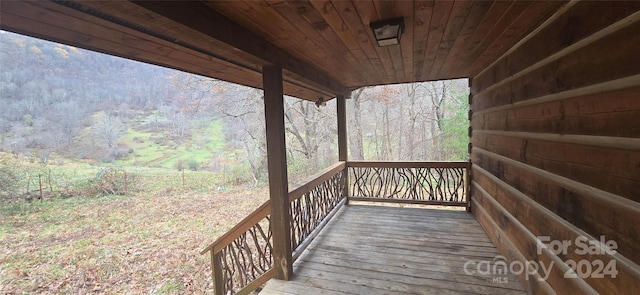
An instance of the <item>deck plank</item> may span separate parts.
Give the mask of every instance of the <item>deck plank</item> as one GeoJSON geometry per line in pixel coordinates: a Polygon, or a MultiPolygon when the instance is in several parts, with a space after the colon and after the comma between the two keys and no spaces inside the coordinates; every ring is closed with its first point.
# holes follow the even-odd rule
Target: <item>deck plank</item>
{"type": "Polygon", "coordinates": [[[397,295],[412,294],[526,294],[521,283],[512,275],[506,275],[507,280],[497,283],[492,281],[493,275],[467,274],[464,266],[467,261],[489,261],[491,266],[499,253],[473,216],[463,211],[442,210],[371,205],[359,205],[351,204],[341,209],[294,264],[294,278],[290,281],[270,280],[260,294],[264,295],[279,294],[295,295],[300,294],[393,294],[397,295]]]}

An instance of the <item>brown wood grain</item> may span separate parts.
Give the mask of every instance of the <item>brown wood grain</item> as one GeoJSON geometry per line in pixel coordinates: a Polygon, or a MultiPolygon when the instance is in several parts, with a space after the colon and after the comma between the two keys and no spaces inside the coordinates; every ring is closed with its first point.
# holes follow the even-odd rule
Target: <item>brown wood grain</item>
{"type": "MultiPolygon", "coordinates": [[[[496,42],[505,31],[513,25],[521,25],[518,21],[519,16],[523,15],[533,3],[530,1],[518,1],[516,2],[510,2],[509,7],[501,17],[497,20],[496,25],[492,27],[472,51],[473,60],[470,65],[466,65],[470,67],[480,59],[485,59],[487,55],[496,53],[490,50],[490,46],[496,42]]],[[[493,50],[495,50],[494,46],[493,50]]]]}
{"type": "Polygon", "coordinates": [[[429,36],[435,1],[421,1],[414,4],[414,23],[413,46],[413,81],[420,81],[422,78],[423,70],[425,71],[428,69],[424,69],[426,53],[427,43],[429,36]]]}
{"type": "Polygon", "coordinates": [[[490,277],[478,274],[470,275],[464,272],[464,266],[467,261],[492,260],[498,253],[471,214],[461,211],[419,209],[354,204],[342,208],[295,263],[295,277],[290,282],[270,281],[263,290],[262,294],[390,294],[398,295],[413,294],[525,294],[522,286],[514,276],[508,275],[508,282],[504,284],[494,284],[490,277]]]}
{"type": "Polygon", "coordinates": [[[640,101],[636,98],[640,96],[640,86],[631,88],[582,96],[578,96],[556,101],[512,108],[473,115],[471,124],[477,129],[523,132],[570,134],[640,138],[640,124],[636,123],[640,115],[640,101]]]}
{"type": "Polygon", "coordinates": [[[343,95],[337,96],[336,111],[337,122],[338,136],[338,160],[345,163],[345,165],[343,169],[344,173],[342,181],[343,189],[343,195],[345,198],[347,205],[348,203],[348,196],[350,196],[349,187],[347,184],[349,183],[349,176],[347,172],[346,165],[347,160],[348,162],[348,155],[349,151],[348,146],[347,113],[346,108],[346,100],[351,97],[343,95]]]}
{"type": "Polygon", "coordinates": [[[635,49],[640,48],[640,37],[637,33],[640,28],[640,21],[639,21],[606,36],[543,66],[516,78],[509,83],[475,94],[474,98],[476,102],[473,106],[474,111],[478,111],[534,98],[546,95],[565,91],[639,74],[640,70],[640,56],[635,49]]]}
{"type": "Polygon", "coordinates": [[[156,33],[168,36],[175,36],[175,34],[180,34],[182,40],[188,38],[193,40],[190,44],[216,54],[220,56],[224,56],[232,60],[243,61],[254,67],[259,67],[266,64],[265,61],[244,52],[235,50],[229,45],[216,39],[208,38],[206,35],[183,26],[177,26],[168,19],[154,14],[128,1],[87,1],[80,3],[73,3],[80,6],[80,10],[86,11],[90,10],[99,11],[107,15],[116,16],[119,20],[142,27],[156,33]]]}
{"type": "Polygon", "coordinates": [[[353,3],[346,1],[332,1],[331,3],[342,20],[351,33],[356,39],[363,53],[373,66],[376,72],[377,73],[369,73],[375,75],[379,75],[380,79],[378,83],[384,82],[388,83],[388,77],[383,63],[380,59],[374,46],[378,45],[371,42],[370,35],[372,34],[370,29],[364,26],[353,3]]]}
{"type": "Polygon", "coordinates": [[[201,251],[201,254],[205,254],[207,251],[211,251],[215,253],[219,252],[233,241],[243,234],[249,229],[270,214],[270,210],[271,206],[269,200],[262,205],[246,217],[235,226],[220,237],[214,242],[201,251]]]}
{"type": "Polygon", "coordinates": [[[474,147],[472,157],[474,164],[488,171],[493,175],[502,180],[559,216],[593,236],[605,235],[609,240],[615,240],[618,244],[620,253],[636,263],[640,261],[638,237],[635,233],[640,226],[640,207],[634,202],[581,184],[524,164],[520,164],[507,158],[474,147]]]}
{"type": "Polygon", "coordinates": [[[476,132],[473,138],[473,146],[498,154],[523,163],[585,184],[617,195],[639,203],[640,207],[640,151],[617,150],[612,148],[596,147],[574,144],[497,135],[476,132]]]}
{"type": "Polygon", "coordinates": [[[458,1],[453,4],[448,21],[439,45],[435,54],[434,62],[429,69],[430,73],[428,77],[432,78],[438,76],[447,58],[454,50],[455,41],[465,39],[460,36],[460,33],[467,18],[475,2],[467,1],[458,1]]]}
{"type": "Polygon", "coordinates": [[[184,49],[177,45],[166,41],[157,39],[151,40],[141,33],[64,7],[50,2],[7,2],[2,4],[3,19],[3,28],[26,33],[33,31],[39,31],[43,34],[36,37],[43,37],[50,34],[55,40],[65,40],[68,44],[119,56],[126,57],[145,62],[151,61],[187,71],[198,72],[212,76],[226,75],[227,80],[234,80],[241,84],[252,86],[258,86],[253,81],[254,76],[259,76],[258,72],[243,69],[194,50],[184,49]],[[12,27],[5,27],[6,23],[14,24],[12,27]],[[209,63],[199,63],[200,60],[207,60],[209,63]],[[100,36],[94,36],[96,32],[100,32],[100,36]]]}
{"type": "MultiPolygon", "coordinates": [[[[486,47],[478,58],[470,65],[468,70],[473,76],[477,73],[483,70],[494,60],[502,55],[522,38],[526,36],[549,17],[558,9],[568,1],[534,1],[507,26],[507,21],[508,17],[500,21],[505,23],[499,23],[498,27],[502,28],[497,38],[486,47]]],[[[514,10],[513,15],[517,15],[517,10],[514,10]]],[[[481,44],[479,49],[486,45],[481,44]]],[[[516,8],[515,4],[512,8],[516,8]]],[[[480,53],[476,50],[476,54],[480,53]]]]}
{"type": "Polygon", "coordinates": [[[508,77],[517,73],[555,53],[590,36],[594,33],[624,18],[638,10],[640,2],[636,1],[616,1],[612,2],[594,1],[583,1],[576,4],[546,27],[515,50],[506,56],[504,60],[508,60],[508,67],[499,72],[496,66],[476,76],[476,83],[473,88],[484,89],[508,77]],[[593,17],[589,14],[593,11],[598,11],[599,17],[593,17]]]}
{"type": "MultiPolygon", "coordinates": [[[[554,294],[589,294],[588,288],[582,279],[578,278],[570,279],[564,277],[564,269],[561,268],[558,258],[546,253],[538,254],[536,250],[536,243],[529,231],[525,229],[523,225],[516,221],[511,214],[485,194],[479,187],[473,199],[476,216],[485,229],[497,244],[506,245],[504,253],[515,258],[520,257],[520,262],[535,261],[548,267],[553,261],[555,267],[551,268],[549,276],[544,282],[550,286],[553,290],[554,294]]],[[[539,279],[544,275],[540,271],[537,275],[526,277],[522,274],[520,278],[521,282],[529,283],[529,286],[534,294],[540,289],[545,288],[539,279]]]]}
{"type": "Polygon", "coordinates": [[[274,278],[287,280],[293,276],[292,263],[291,222],[290,204],[288,196],[288,183],[284,117],[284,100],[282,88],[282,68],[274,65],[263,67],[263,76],[266,140],[267,147],[269,186],[271,209],[271,226],[273,245],[273,255],[275,272],[274,278]]]}
{"type": "MultiPolygon", "coordinates": [[[[534,1],[526,11],[514,7],[526,6],[529,2],[517,1],[514,5],[504,1],[357,1],[296,1],[262,0],[258,1],[191,1],[174,3],[165,1],[143,1],[39,2],[7,1],[0,3],[3,7],[13,7],[25,13],[39,14],[43,17],[20,20],[10,17],[7,9],[0,9],[3,15],[1,24],[5,29],[49,39],[83,48],[87,48],[255,87],[261,82],[256,74],[230,73],[234,71],[259,71],[260,67],[269,63],[280,64],[284,69],[285,93],[313,101],[322,96],[327,97],[363,86],[468,77],[494,62],[503,50],[547,17],[539,11],[553,10],[563,5],[559,1],[534,1]],[[149,44],[144,49],[132,46],[125,42],[118,46],[105,43],[91,43],[92,38],[101,38],[114,26],[123,26],[142,34],[137,37],[148,41],[160,38],[184,47],[173,51],[192,54],[193,49],[204,56],[187,61],[156,54],[167,49],[149,44]],[[100,28],[78,35],[85,23],[69,21],[74,17],[67,15],[60,16],[57,21],[68,24],[72,35],[61,35],[32,24],[49,18],[47,6],[54,6],[90,17],[101,19],[100,28]],[[393,17],[404,17],[406,28],[400,46],[378,47],[369,26],[370,22],[393,17]],[[216,71],[205,70],[215,60],[231,69],[216,71]]],[[[111,36],[103,39],[112,42],[119,36],[111,36]]]]}
{"type": "MultiPolygon", "coordinates": [[[[379,17],[375,8],[374,2],[370,0],[365,1],[353,1],[352,4],[355,9],[355,16],[360,23],[359,30],[365,34],[362,35],[367,37],[369,41],[366,45],[371,47],[380,61],[384,69],[383,81],[384,84],[388,84],[398,80],[398,74],[404,72],[399,69],[398,73],[394,68],[393,61],[390,52],[390,47],[396,47],[398,46],[383,47],[379,47],[369,26],[371,22],[379,20],[379,17]]],[[[389,11],[383,13],[394,13],[389,11]]]]}
{"type": "MultiPolygon", "coordinates": [[[[359,42],[354,34],[352,34],[347,25],[343,20],[334,6],[329,0],[324,0],[322,1],[310,1],[310,3],[323,18],[327,24],[341,40],[345,47],[349,49],[354,56],[358,59],[358,66],[360,71],[364,72],[365,85],[372,85],[381,80],[379,74],[371,61],[367,57],[361,47],[359,42]]],[[[353,86],[353,83],[345,83],[349,86],[353,86]]]]}
{"type": "Polygon", "coordinates": [[[333,176],[337,173],[344,170],[346,166],[345,162],[337,162],[303,181],[299,185],[292,187],[288,194],[289,202],[299,198],[306,193],[333,176]]]}
{"type": "Polygon", "coordinates": [[[414,50],[414,26],[415,22],[414,15],[414,11],[415,3],[408,1],[402,1],[396,4],[397,16],[403,16],[405,23],[405,30],[401,37],[400,53],[402,60],[402,64],[401,68],[403,71],[403,79],[406,81],[413,81],[414,73],[414,62],[413,58],[414,50]]]}
{"type": "Polygon", "coordinates": [[[314,66],[306,63],[262,38],[258,35],[237,24],[232,20],[202,4],[192,2],[187,6],[180,3],[164,2],[141,1],[135,3],[138,5],[209,36],[271,63],[277,64],[290,71],[295,73],[308,80],[310,84],[333,93],[346,93],[346,88],[339,82],[314,66]]]}
{"type": "Polygon", "coordinates": [[[479,24],[476,25],[472,34],[468,39],[463,48],[464,55],[453,63],[452,72],[465,72],[468,70],[468,66],[478,57],[475,53],[476,49],[495,25],[509,8],[512,3],[507,1],[493,1],[489,9],[482,19],[479,24]]]}
{"type": "MultiPolygon", "coordinates": [[[[137,30],[115,24],[110,22],[52,2],[12,2],[2,2],[2,25],[4,29],[55,41],[75,46],[135,60],[159,65],[257,88],[262,87],[259,82],[260,70],[258,65],[254,64],[256,59],[248,59],[246,64],[240,66],[226,57],[219,58],[218,51],[212,49],[220,49],[210,43],[201,43],[202,47],[187,47],[182,43],[147,35],[137,30]]],[[[303,87],[287,82],[284,86],[285,92],[290,95],[315,101],[324,94],[309,90],[312,86],[303,87]]],[[[154,19],[150,19],[149,23],[151,27],[160,26],[155,24],[154,19]]],[[[111,2],[104,2],[105,7],[110,7],[111,2]]]]}
{"type": "Polygon", "coordinates": [[[425,44],[426,48],[424,53],[425,55],[423,65],[419,68],[420,72],[420,80],[429,80],[434,78],[430,74],[434,64],[436,61],[436,56],[442,40],[449,19],[452,11],[454,2],[448,1],[436,1],[434,6],[430,25],[428,38],[425,44]]]}
{"type": "Polygon", "coordinates": [[[636,264],[629,261],[620,255],[602,254],[592,254],[580,255],[576,253],[577,248],[575,242],[578,237],[586,237],[593,243],[598,243],[599,237],[587,237],[582,231],[540,205],[481,168],[476,168],[476,184],[484,188],[490,196],[485,194],[481,197],[487,198],[491,197],[497,201],[506,211],[523,224],[528,224],[527,228],[534,236],[549,236],[551,240],[572,241],[572,246],[568,248],[567,253],[561,253],[557,255],[562,262],[570,259],[574,261],[587,260],[591,263],[597,260],[603,261],[606,266],[613,260],[618,272],[616,278],[600,279],[591,277],[583,279],[600,293],[607,293],[622,294],[629,290],[640,288],[640,272],[636,264]],[[547,222],[539,222],[543,219],[547,222]]]}
{"type": "Polygon", "coordinates": [[[487,14],[492,5],[492,1],[474,1],[472,6],[461,28],[458,36],[454,39],[452,47],[442,65],[436,76],[446,75],[447,76],[452,76],[457,74],[453,72],[455,64],[469,53],[466,51],[466,47],[470,40],[473,34],[487,14]]]}
{"type": "MultiPolygon", "coordinates": [[[[287,1],[271,4],[271,7],[277,11],[280,15],[290,23],[289,26],[295,28],[309,40],[325,51],[328,57],[340,57],[344,59],[342,66],[354,69],[358,68],[359,61],[354,56],[352,52],[348,50],[341,40],[326,23],[322,17],[308,1],[287,1]]],[[[343,74],[346,81],[353,83],[354,81],[363,80],[364,76],[360,73],[356,71],[348,71],[343,74]]],[[[339,68],[334,68],[333,71],[339,70],[339,68]]]]}

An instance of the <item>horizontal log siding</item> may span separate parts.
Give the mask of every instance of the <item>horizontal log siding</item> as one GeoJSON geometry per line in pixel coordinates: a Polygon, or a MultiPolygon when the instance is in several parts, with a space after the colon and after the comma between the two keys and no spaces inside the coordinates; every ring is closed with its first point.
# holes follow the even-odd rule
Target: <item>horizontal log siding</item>
{"type": "Polygon", "coordinates": [[[554,267],[547,281],[540,281],[535,277],[519,276],[530,292],[544,294],[552,289],[559,294],[625,294],[640,289],[640,142],[640,37],[640,2],[599,2],[585,1],[570,3],[489,67],[472,79],[471,92],[471,110],[472,209],[478,220],[504,255],[511,260],[555,263],[554,267]],[[555,254],[549,251],[537,251],[538,236],[550,236],[552,240],[569,240],[574,242],[576,237],[586,236],[595,241],[603,236],[618,243],[618,253],[602,255],[578,255],[574,244],[566,254],[555,254]],[[616,261],[617,277],[566,279],[563,274],[569,269],[564,262],[568,260],[616,261]]]}

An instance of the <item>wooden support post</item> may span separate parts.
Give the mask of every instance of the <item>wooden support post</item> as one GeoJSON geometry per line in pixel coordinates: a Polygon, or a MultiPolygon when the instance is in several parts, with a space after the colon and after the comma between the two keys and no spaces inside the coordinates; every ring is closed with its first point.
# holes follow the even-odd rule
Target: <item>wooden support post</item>
{"type": "MultiPolygon", "coordinates": [[[[348,161],[348,142],[347,131],[346,108],[346,103],[347,95],[337,95],[337,118],[338,140],[339,161],[348,161]]],[[[348,165],[345,165],[344,176],[344,189],[343,193],[346,200],[345,205],[348,205],[349,192],[348,169],[348,165]]]]}
{"type": "Polygon", "coordinates": [[[221,253],[214,253],[213,249],[210,250],[211,260],[211,267],[214,286],[214,295],[224,295],[224,277],[222,268],[220,264],[222,260],[221,253]]]}
{"type": "Polygon", "coordinates": [[[290,229],[291,222],[290,207],[288,196],[288,186],[286,152],[285,134],[282,68],[274,65],[267,65],[262,68],[265,112],[266,134],[270,198],[271,204],[271,226],[272,232],[275,279],[289,280],[293,274],[292,261],[292,251],[290,229]]]}

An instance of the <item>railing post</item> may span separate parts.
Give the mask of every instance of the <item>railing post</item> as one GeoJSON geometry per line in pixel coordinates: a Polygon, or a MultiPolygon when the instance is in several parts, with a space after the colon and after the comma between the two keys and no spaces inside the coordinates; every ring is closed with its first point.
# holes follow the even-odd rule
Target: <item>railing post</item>
{"type": "Polygon", "coordinates": [[[289,280],[293,272],[292,261],[291,228],[291,220],[290,205],[288,195],[288,186],[286,153],[283,90],[282,67],[274,65],[268,65],[262,67],[264,97],[268,170],[269,186],[271,205],[271,221],[273,244],[273,251],[275,275],[275,279],[289,280]]]}
{"type": "MultiPolygon", "coordinates": [[[[350,94],[345,95],[337,95],[337,119],[338,139],[339,161],[344,161],[346,164],[348,160],[348,140],[347,131],[346,108],[346,100],[350,94]]],[[[349,192],[348,169],[348,165],[345,164],[343,181],[344,183],[343,190],[343,194],[346,200],[344,204],[348,204],[349,192]]]]}
{"type": "Polygon", "coordinates": [[[220,264],[221,260],[220,253],[215,254],[213,249],[210,250],[211,256],[211,263],[212,273],[214,288],[214,295],[224,295],[224,282],[222,269],[220,264]]]}

